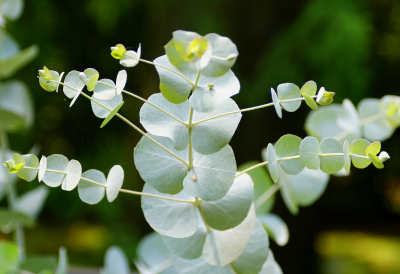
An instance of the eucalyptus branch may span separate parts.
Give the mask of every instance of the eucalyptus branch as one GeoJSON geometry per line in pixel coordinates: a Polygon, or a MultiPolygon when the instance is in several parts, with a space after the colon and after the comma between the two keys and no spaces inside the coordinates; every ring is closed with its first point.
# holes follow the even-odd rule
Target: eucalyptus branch
{"type": "Polygon", "coordinates": [[[266,162],[263,162],[248,168],[236,174],[235,177],[236,178],[250,171],[259,167],[260,167],[264,166],[268,164],[268,161],[264,161],[266,162]]]}
{"type": "MultiPolygon", "coordinates": [[[[189,139],[188,149],[189,157],[189,169],[193,168],[193,150],[192,139],[193,121],[193,111],[194,111],[193,107],[190,107],[189,120],[189,131],[188,129],[189,139]]],[[[198,83],[201,73],[199,70],[197,73],[196,79],[195,86],[196,87],[198,83]]],[[[193,89],[193,93],[195,92],[195,88],[193,89]]]]}

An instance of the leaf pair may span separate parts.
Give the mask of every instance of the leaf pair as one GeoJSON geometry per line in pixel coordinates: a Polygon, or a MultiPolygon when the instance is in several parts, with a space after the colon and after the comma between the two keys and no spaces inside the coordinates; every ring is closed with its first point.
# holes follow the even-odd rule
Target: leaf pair
{"type": "Polygon", "coordinates": [[[133,67],[137,65],[140,59],[141,55],[141,47],[140,43],[138,49],[136,52],[131,50],[127,51],[123,44],[118,44],[114,47],[111,47],[111,55],[116,59],[120,60],[120,64],[126,67],[133,67]]]}

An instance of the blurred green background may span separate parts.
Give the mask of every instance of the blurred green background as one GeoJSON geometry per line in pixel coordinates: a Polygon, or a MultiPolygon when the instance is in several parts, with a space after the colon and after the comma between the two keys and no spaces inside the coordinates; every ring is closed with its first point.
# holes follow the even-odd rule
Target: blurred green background
{"type": "MultiPolygon", "coordinates": [[[[336,92],[335,102],[339,102],[348,97],[356,106],[363,97],[379,98],[387,94],[400,95],[400,0],[314,0],[260,1],[216,0],[191,1],[175,0],[112,0],[62,1],[37,0],[25,2],[25,10],[20,20],[7,26],[8,30],[24,48],[34,43],[40,46],[40,55],[14,77],[26,81],[32,92],[36,107],[35,127],[10,137],[11,148],[25,153],[36,143],[41,146],[43,155],[61,154],[81,162],[84,170],[96,168],[106,173],[113,165],[122,164],[126,173],[124,189],[141,190],[143,183],[133,165],[133,149],[141,136],[117,118],[100,130],[101,120],[93,115],[89,101],[81,97],[71,109],[63,93],[47,93],[39,87],[36,71],[45,65],[53,70],[66,72],[93,67],[100,71],[100,78],[115,79],[117,73],[122,67],[110,55],[110,46],[120,43],[134,50],[142,43],[142,58],[152,60],[165,53],[163,47],[171,38],[173,31],[179,29],[195,31],[203,35],[213,32],[230,37],[238,47],[240,54],[233,70],[241,82],[241,93],[234,98],[241,108],[270,102],[270,88],[284,82],[291,82],[300,86],[311,79],[328,90],[336,92]]],[[[287,246],[281,247],[271,243],[276,259],[286,274],[297,273],[381,273],[385,274],[400,273],[400,131],[382,144],[392,157],[381,171],[371,166],[364,170],[353,170],[349,177],[332,177],[327,190],[320,200],[310,207],[301,209],[299,216],[292,216],[285,207],[279,195],[273,211],[282,217],[289,225],[290,240],[287,246]]],[[[105,199],[94,207],[80,202],[76,189],[70,194],[57,188],[52,189],[36,228],[27,232],[27,250],[29,254],[56,254],[60,245],[67,246],[71,263],[75,265],[101,266],[106,248],[111,245],[120,245],[131,259],[135,254],[136,244],[142,236],[151,231],[142,214],[139,197],[121,193],[118,199],[110,205],[105,199]]],[[[295,113],[284,113],[281,121],[272,108],[259,110],[244,114],[236,134],[231,141],[238,165],[251,160],[261,160],[261,149],[288,132],[305,138],[303,127],[309,108],[305,104],[295,113]]],[[[158,76],[153,66],[141,64],[128,70],[128,81],[126,89],[146,98],[158,91],[158,76]]],[[[140,101],[125,96],[125,103],[121,113],[136,124],[139,124],[140,101]]],[[[37,186],[36,179],[33,183],[20,182],[18,186],[20,193],[37,186]]]]}

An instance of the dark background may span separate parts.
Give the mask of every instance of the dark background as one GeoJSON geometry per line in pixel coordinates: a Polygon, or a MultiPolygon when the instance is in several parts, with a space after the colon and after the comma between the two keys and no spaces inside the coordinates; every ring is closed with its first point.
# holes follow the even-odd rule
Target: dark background
{"type": "MultiPolygon", "coordinates": [[[[31,89],[36,107],[35,127],[10,137],[11,148],[25,153],[36,143],[42,147],[41,154],[49,156],[56,153],[81,162],[84,170],[98,169],[106,173],[113,165],[121,164],[125,171],[124,188],[139,191],[144,185],[133,164],[133,149],[142,136],[117,118],[104,128],[100,129],[101,120],[93,115],[89,101],[81,96],[71,109],[63,93],[49,93],[40,88],[36,71],[44,65],[59,72],[80,71],[91,66],[100,72],[100,78],[115,79],[117,73],[122,67],[110,55],[110,46],[120,43],[134,50],[142,43],[142,58],[152,60],[164,53],[164,45],[171,39],[173,31],[179,29],[195,31],[202,35],[213,32],[229,37],[237,45],[240,55],[233,69],[241,83],[241,93],[233,98],[243,108],[270,102],[270,88],[284,82],[291,82],[300,86],[311,79],[328,90],[336,92],[335,101],[339,103],[347,97],[356,105],[364,97],[380,98],[387,94],[400,95],[400,1],[388,0],[311,0],[265,1],[211,0],[196,1],[164,0],[140,1],[116,0],[62,1],[36,0],[27,2],[21,19],[8,25],[8,30],[24,48],[34,43],[40,46],[40,55],[14,77],[25,81],[31,89]]],[[[332,178],[322,198],[310,207],[301,209],[298,216],[292,216],[285,207],[279,194],[273,211],[286,221],[290,230],[290,241],[286,247],[271,246],[284,273],[319,273],[322,260],[315,247],[317,236],[324,231],[360,231],[376,235],[400,237],[400,160],[399,131],[383,143],[383,147],[392,157],[383,170],[377,170],[371,166],[364,170],[352,170],[350,177],[332,178]]],[[[67,246],[71,264],[101,266],[106,248],[111,245],[120,245],[131,259],[135,254],[136,245],[140,238],[151,231],[142,214],[139,197],[121,193],[118,199],[110,205],[105,199],[97,205],[91,206],[81,202],[76,191],[69,193],[58,188],[52,189],[36,229],[27,232],[28,253],[56,253],[60,245],[67,246]]],[[[238,165],[251,160],[261,160],[261,149],[288,132],[305,138],[304,124],[309,108],[305,104],[295,113],[283,112],[283,120],[279,119],[272,108],[245,113],[236,133],[231,142],[238,165]]],[[[152,66],[140,63],[137,67],[128,69],[128,81],[126,89],[145,98],[158,91],[158,75],[152,66]]],[[[125,95],[122,114],[138,125],[138,113],[142,103],[125,95]]],[[[20,182],[18,187],[20,192],[37,186],[37,180],[31,183],[20,182]]],[[[390,273],[386,272],[356,272],[361,273],[390,273]]]]}

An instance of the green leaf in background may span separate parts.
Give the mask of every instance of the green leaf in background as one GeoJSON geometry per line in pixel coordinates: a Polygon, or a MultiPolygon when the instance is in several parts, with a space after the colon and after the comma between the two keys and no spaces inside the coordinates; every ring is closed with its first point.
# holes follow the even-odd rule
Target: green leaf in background
{"type": "Polygon", "coordinates": [[[43,185],[29,191],[18,197],[13,208],[14,211],[22,213],[28,216],[32,219],[35,220],[42,209],[44,205],[46,199],[49,193],[49,189],[43,185]]]}
{"type": "Polygon", "coordinates": [[[67,252],[65,248],[64,247],[60,247],[59,251],[59,255],[58,264],[56,269],[55,274],[68,274],[69,263],[68,262],[67,252]]]}
{"type": "Polygon", "coordinates": [[[324,192],[326,188],[329,181],[330,176],[320,170],[313,170],[306,168],[298,174],[291,177],[290,180],[291,189],[292,189],[294,197],[300,206],[309,206],[319,199],[324,192]]]}
{"type": "Polygon", "coordinates": [[[203,250],[203,257],[206,261],[212,265],[219,266],[224,266],[236,260],[243,252],[248,243],[252,233],[255,222],[255,211],[254,206],[252,206],[246,218],[242,223],[237,226],[233,228],[228,230],[222,231],[213,230],[209,233],[207,235],[203,250]]]}
{"type": "Polygon", "coordinates": [[[351,162],[350,153],[350,146],[348,141],[346,140],[344,143],[343,147],[343,151],[344,167],[345,171],[348,172],[350,171],[351,162]]]}
{"type": "Polygon", "coordinates": [[[288,228],[286,224],[278,215],[272,213],[268,214],[265,214],[257,216],[259,220],[267,231],[269,236],[280,246],[282,246],[286,245],[289,239],[289,232],[288,228]]]}
{"type": "Polygon", "coordinates": [[[34,116],[33,109],[33,103],[27,87],[23,82],[16,80],[11,80],[6,82],[2,82],[0,86],[0,127],[4,129],[8,132],[14,132],[28,127],[32,124],[34,116]]]}
{"type": "Polygon", "coordinates": [[[219,77],[223,75],[233,66],[236,61],[238,55],[238,51],[236,46],[229,38],[221,36],[215,33],[211,33],[206,35],[205,37],[211,45],[212,49],[211,58],[208,64],[202,71],[205,76],[212,77],[219,77]]]}
{"type": "Polygon", "coordinates": [[[350,149],[351,157],[350,155],[353,165],[357,168],[362,169],[367,167],[371,162],[369,159],[363,157],[367,156],[365,151],[367,147],[371,144],[368,140],[363,139],[359,139],[354,141],[350,144],[350,149]],[[356,157],[358,156],[363,156],[361,157],[356,157]]]}
{"type": "MultiPolygon", "coordinates": [[[[268,174],[265,168],[261,167],[252,170],[247,173],[251,178],[254,184],[254,196],[253,201],[255,202],[261,196],[274,184],[271,178],[268,174]]],[[[265,213],[271,211],[274,205],[275,199],[275,195],[272,195],[267,201],[260,205],[256,209],[256,213],[257,215],[265,213]]],[[[256,161],[252,161],[244,164],[238,167],[238,171],[242,171],[260,163],[256,161]]]]}
{"type": "Polygon", "coordinates": [[[194,151],[193,156],[193,163],[194,167],[185,178],[183,183],[185,191],[191,196],[200,198],[206,201],[215,201],[220,199],[226,195],[233,183],[237,169],[234,154],[232,149],[228,144],[223,149],[213,154],[207,155],[203,155],[194,151]],[[192,179],[195,175],[196,180],[192,179]]]}
{"type": "MultiPolygon", "coordinates": [[[[31,46],[25,49],[20,51],[12,56],[12,57],[5,59],[0,58],[0,78],[8,78],[12,76],[18,71],[32,61],[38,55],[39,51],[39,49],[37,45],[31,45],[31,46]]],[[[1,32],[0,34],[0,39],[1,37],[1,32]]]]}
{"type": "Polygon", "coordinates": [[[320,145],[319,141],[314,137],[307,137],[302,140],[299,150],[300,158],[301,162],[308,168],[311,169],[316,170],[320,168],[320,153],[321,155],[320,145]]]}
{"type": "Polygon", "coordinates": [[[235,179],[232,186],[224,197],[216,201],[211,202],[203,201],[200,206],[200,211],[201,211],[206,223],[212,228],[218,230],[226,230],[234,227],[238,225],[247,217],[254,195],[254,188],[252,178],[247,174],[243,174],[235,179]]]}
{"type": "Polygon", "coordinates": [[[279,118],[282,118],[282,111],[279,101],[278,97],[274,89],[272,87],[271,90],[271,96],[274,106],[276,112],[279,118]]]}
{"type": "MultiPolygon", "coordinates": [[[[300,91],[299,87],[297,85],[290,83],[286,83],[278,85],[277,89],[278,97],[279,101],[286,100],[296,99],[300,99],[302,97],[300,91]]],[[[300,100],[298,101],[297,101],[282,103],[281,104],[284,109],[289,112],[293,112],[297,110],[300,106],[302,101],[300,100]]]]}
{"type": "Polygon", "coordinates": [[[4,240],[0,242],[0,274],[5,274],[10,273],[10,270],[15,269],[16,269],[18,263],[19,253],[17,245],[11,242],[5,241],[4,240]]]}
{"type": "MultiPolygon", "coordinates": [[[[55,154],[50,156],[47,158],[47,169],[49,170],[53,170],[62,172],[66,173],[68,164],[68,159],[64,156],[59,154],[55,154]]],[[[64,180],[65,176],[65,174],[46,171],[44,176],[42,180],[47,186],[52,187],[57,187],[61,185],[64,180]]]]}
{"type": "Polygon", "coordinates": [[[262,225],[260,221],[256,219],[253,230],[252,234],[246,247],[241,255],[234,262],[230,263],[236,274],[258,274],[261,270],[263,266],[269,255],[269,242],[268,235],[262,225]]]}
{"type": "Polygon", "coordinates": [[[87,182],[83,180],[80,180],[78,186],[78,191],[80,199],[84,202],[90,204],[96,204],[100,202],[103,198],[105,194],[106,179],[104,174],[100,171],[92,169],[82,173],[82,177],[93,181],[99,184],[104,185],[104,187],[87,182]]]}
{"type": "MultiPolygon", "coordinates": [[[[55,268],[57,264],[57,260],[56,256],[50,255],[44,255],[40,256],[30,256],[21,264],[20,268],[34,273],[39,273],[40,274],[44,272],[40,272],[41,270],[44,271],[44,269],[53,269],[55,268]]],[[[48,273],[53,273],[53,271],[48,270],[51,271],[48,273]]]]}
{"type": "Polygon", "coordinates": [[[277,142],[275,146],[275,151],[278,158],[278,163],[284,172],[290,175],[295,175],[301,172],[304,168],[303,164],[299,158],[290,160],[280,161],[279,160],[283,158],[299,155],[299,150],[302,139],[297,136],[288,134],[281,137],[277,142]]]}
{"type": "Polygon", "coordinates": [[[343,129],[344,130],[350,132],[355,136],[358,138],[362,137],[361,136],[361,122],[360,118],[356,109],[350,100],[346,99],[342,102],[342,106],[337,118],[337,125],[343,129]]]}
{"type": "MultiPolygon", "coordinates": [[[[175,157],[154,143],[145,136],[144,135],[134,149],[134,159],[135,165],[142,179],[158,191],[162,193],[175,194],[179,193],[183,188],[183,181],[187,174],[187,166],[175,157]],[[153,171],[157,169],[157,173],[153,171]]],[[[175,150],[173,143],[169,138],[156,136],[149,134],[147,134],[168,149],[176,154],[186,161],[188,161],[188,153],[187,149],[180,151],[175,150]]]]}
{"type": "Polygon", "coordinates": [[[104,267],[101,271],[105,274],[112,274],[116,273],[121,274],[128,274],[130,273],[130,269],[128,260],[127,260],[126,256],[120,247],[116,246],[112,246],[107,249],[104,260],[104,267]]]}
{"type": "Polygon", "coordinates": [[[61,186],[62,189],[66,191],[70,191],[74,189],[78,184],[80,180],[82,173],[82,168],[81,163],[75,160],[70,160],[67,166],[66,173],[67,173],[63,182],[61,186]]]}
{"type": "MultiPolygon", "coordinates": [[[[123,99],[122,94],[116,96],[112,99],[108,100],[102,100],[96,99],[93,95],[92,97],[93,99],[103,105],[112,110],[113,110],[117,109],[118,105],[119,107],[123,101],[121,100],[123,99]]],[[[112,111],[110,111],[101,106],[95,102],[91,101],[92,110],[96,117],[101,118],[105,118],[109,117],[112,111]]]]}
{"type": "Polygon", "coordinates": [[[336,122],[336,118],[341,108],[341,106],[337,104],[334,104],[321,108],[317,111],[311,111],[306,119],[305,128],[307,134],[315,137],[320,140],[329,137],[333,137],[337,135],[343,131],[340,127],[337,126],[336,122]]]}
{"type": "Polygon", "coordinates": [[[32,219],[27,215],[23,213],[19,212],[9,211],[10,210],[4,208],[0,208],[0,227],[3,226],[7,225],[11,222],[16,222],[28,227],[32,227],[34,224],[34,220],[32,219]]]}
{"type": "Polygon", "coordinates": [[[108,79],[100,79],[102,80],[98,81],[93,91],[93,97],[100,100],[109,100],[113,99],[116,95],[116,88],[117,88],[115,84],[112,80],[108,79]]]}
{"type": "Polygon", "coordinates": [[[343,147],[341,143],[340,142],[333,138],[326,138],[321,141],[320,145],[321,153],[321,170],[326,173],[329,174],[337,173],[338,172],[342,169],[344,164],[343,155],[334,156],[330,156],[330,154],[343,153],[343,147]]]}
{"type": "Polygon", "coordinates": [[[277,160],[278,160],[275,150],[274,146],[272,144],[268,144],[268,145],[267,149],[264,148],[262,152],[263,159],[264,161],[268,161],[268,167],[271,177],[275,183],[277,182],[279,178],[279,174],[278,169],[279,168],[277,160]]]}
{"type": "Polygon", "coordinates": [[[106,191],[107,198],[109,202],[113,202],[117,197],[122,186],[124,178],[124,172],[123,168],[119,165],[114,165],[108,173],[106,185],[107,186],[106,191]]]}
{"type": "Polygon", "coordinates": [[[202,255],[203,248],[206,237],[207,231],[202,220],[201,221],[201,216],[197,216],[200,218],[198,222],[199,225],[195,233],[191,236],[184,238],[175,238],[166,236],[162,236],[163,240],[165,244],[172,254],[184,259],[191,260],[198,258],[202,255]]]}
{"type": "MultiPolygon", "coordinates": [[[[170,200],[151,197],[143,196],[141,198],[143,212],[146,219],[150,226],[156,231],[163,235],[170,236],[168,237],[182,238],[189,237],[197,231],[198,221],[196,207],[193,203],[189,203],[170,200]]],[[[150,184],[146,183],[142,192],[165,197],[189,201],[194,201],[194,198],[188,195],[183,191],[175,195],[162,194],[154,189],[150,184]]]]}

